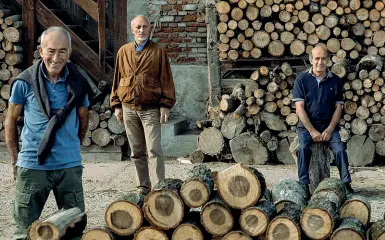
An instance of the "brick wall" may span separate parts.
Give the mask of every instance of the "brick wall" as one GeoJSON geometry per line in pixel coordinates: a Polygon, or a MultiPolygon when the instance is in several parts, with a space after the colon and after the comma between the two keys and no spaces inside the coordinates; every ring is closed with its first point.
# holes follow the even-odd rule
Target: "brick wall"
{"type": "Polygon", "coordinates": [[[171,62],[174,63],[188,63],[205,64],[207,60],[206,48],[207,44],[207,30],[205,22],[201,20],[197,16],[197,10],[201,0],[163,0],[168,3],[160,7],[152,5],[150,0],[150,20],[161,10],[160,21],[160,26],[154,30],[153,41],[160,43],[167,48],[171,62]]]}

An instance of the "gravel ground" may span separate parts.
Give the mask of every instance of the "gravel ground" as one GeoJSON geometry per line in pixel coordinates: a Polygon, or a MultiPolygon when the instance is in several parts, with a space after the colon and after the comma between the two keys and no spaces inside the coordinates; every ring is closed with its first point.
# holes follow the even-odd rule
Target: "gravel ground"
{"type": "MultiPolygon", "coordinates": [[[[84,191],[85,195],[86,211],[88,215],[88,223],[87,228],[90,228],[104,225],[104,210],[108,204],[120,196],[124,193],[135,189],[135,169],[131,161],[124,162],[111,162],[89,163],[84,163],[84,191]]],[[[384,217],[385,205],[385,167],[367,167],[365,168],[352,168],[351,171],[353,181],[352,185],[357,193],[369,197],[372,210],[371,222],[384,217]]],[[[0,239],[4,240],[11,239],[14,225],[11,210],[15,192],[15,183],[11,178],[11,169],[8,163],[0,163],[0,239]]],[[[270,189],[282,179],[289,178],[297,179],[296,170],[296,166],[273,165],[254,166],[264,174],[268,188],[270,189]]],[[[185,179],[187,171],[193,167],[193,165],[183,165],[174,160],[170,160],[166,162],[166,177],[185,179]]],[[[55,201],[52,194],[48,200],[42,215],[44,216],[56,211],[55,201]]],[[[219,171],[233,165],[229,163],[206,163],[213,170],[219,171]]],[[[330,174],[334,177],[338,177],[338,170],[333,166],[330,174]]]]}

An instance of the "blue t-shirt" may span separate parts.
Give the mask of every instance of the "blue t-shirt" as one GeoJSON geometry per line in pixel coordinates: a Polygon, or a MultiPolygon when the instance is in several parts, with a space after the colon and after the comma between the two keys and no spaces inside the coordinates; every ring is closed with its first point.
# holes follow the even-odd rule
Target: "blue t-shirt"
{"type": "MultiPolygon", "coordinates": [[[[78,137],[79,121],[76,111],[76,106],[68,116],[65,122],[57,132],[55,138],[55,142],[51,152],[44,165],[39,165],[37,158],[37,150],[44,132],[49,122],[41,112],[39,105],[35,97],[32,86],[23,80],[16,80],[12,88],[11,96],[9,102],[22,105],[24,106],[24,126],[21,133],[22,147],[18,155],[18,160],[16,165],[25,168],[40,170],[54,170],[73,167],[81,165],[80,145],[80,141],[78,137]]],[[[50,106],[53,112],[64,106],[68,100],[68,92],[65,80],[68,75],[67,67],[55,84],[48,80],[41,65],[40,69],[45,77],[45,85],[50,101],[50,106]]],[[[80,105],[82,107],[88,107],[89,103],[87,95],[80,105]]]]}
{"type": "MultiPolygon", "coordinates": [[[[293,94],[293,102],[304,101],[306,112],[312,125],[319,131],[325,130],[329,125],[336,108],[336,104],[343,104],[342,79],[328,71],[328,75],[323,79],[318,79],[312,74],[311,70],[302,74],[295,80],[293,94]]],[[[299,127],[303,127],[303,125],[300,121],[299,127]]]]}

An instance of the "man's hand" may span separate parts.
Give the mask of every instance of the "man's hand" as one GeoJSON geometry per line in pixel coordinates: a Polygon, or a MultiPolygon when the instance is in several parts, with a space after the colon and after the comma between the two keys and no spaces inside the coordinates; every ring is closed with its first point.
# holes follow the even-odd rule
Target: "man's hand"
{"type": "Polygon", "coordinates": [[[170,110],[169,109],[164,107],[160,107],[160,123],[167,123],[169,115],[170,110]]]}
{"type": "Polygon", "coordinates": [[[17,169],[16,165],[12,163],[11,165],[12,167],[13,180],[16,181],[17,173],[17,169]]]}
{"type": "Polygon", "coordinates": [[[322,136],[320,132],[315,129],[310,131],[309,132],[314,142],[322,142],[322,136]]]}
{"type": "Polygon", "coordinates": [[[334,131],[328,128],[327,128],[323,131],[322,136],[322,141],[327,141],[325,142],[329,141],[333,132],[334,131]]]}
{"type": "Polygon", "coordinates": [[[118,122],[122,124],[123,124],[123,113],[122,108],[116,108],[114,113],[116,118],[117,118],[118,122]]]}

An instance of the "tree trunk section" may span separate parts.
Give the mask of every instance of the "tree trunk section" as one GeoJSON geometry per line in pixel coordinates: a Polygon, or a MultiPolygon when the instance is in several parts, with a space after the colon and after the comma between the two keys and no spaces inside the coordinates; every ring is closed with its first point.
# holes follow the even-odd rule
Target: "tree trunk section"
{"type": "Polygon", "coordinates": [[[221,239],[224,240],[252,240],[252,238],[243,232],[241,231],[233,231],[228,233],[221,239]]]}
{"type": "Polygon", "coordinates": [[[379,220],[373,224],[374,225],[370,228],[369,237],[370,235],[370,239],[377,240],[381,240],[385,239],[385,219],[381,219],[379,220]]]}
{"type": "Polygon", "coordinates": [[[96,240],[94,239],[103,240],[115,240],[115,235],[108,229],[103,227],[99,227],[97,228],[93,228],[89,230],[84,233],[81,239],[84,240],[96,240]]]}
{"type": "Polygon", "coordinates": [[[357,218],[353,217],[347,217],[340,219],[337,225],[337,227],[332,236],[331,235],[331,240],[336,240],[355,239],[360,239],[364,240],[366,235],[365,232],[365,227],[357,218]]]}
{"type": "Polygon", "coordinates": [[[375,142],[378,142],[384,139],[385,137],[385,126],[381,124],[373,124],[370,128],[368,134],[371,139],[375,142]]]}
{"type": "Polygon", "coordinates": [[[203,206],[201,213],[201,222],[204,227],[206,231],[214,236],[222,236],[227,233],[231,231],[232,227],[233,227],[234,221],[232,213],[230,209],[224,201],[220,197],[216,190],[213,194],[213,198],[203,206]]]}
{"type": "Polygon", "coordinates": [[[340,218],[348,217],[351,216],[357,218],[364,226],[368,226],[369,223],[371,218],[371,207],[369,202],[367,198],[363,196],[357,195],[349,195],[347,199],[342,206],[340,210],[340,218]]]}
{"type": "Polygon", "coordinates": [[[135,233],[134,238],[134,240],[145,240],[152,239],[163,240],[167,240],[169,239],[165,233],[163,231],[159,230],[155,227],[142,227],[135,233]]]}
{"type": "Polygon", "coordinates": [[[245,132],[234,138],[230,142],[230,148],[235,162],[246,164],[264,164],[268,159],[268,154],[266,149],[261,140],[254,134],[247,132],[245,132]]]}
{"type": "Polygon", "coordinates": [[[290,146],[289,142],[287,138],[283,138],[279,143],[278,148],[276,152],[278,160],[284,164],[287,165],[292,165],[296,164],[295,160],[292,155],[290,151],[290,146]]]}
{"type": "Polygon", "coordinates": [[[264,112],[261,113],[261,120],[264,121],[268,129],[276,131],[286,131],[287,129],[286,125],[284,123],[279,117],[275,115],[264,111],[264,112]]]}
{"type": "Polygon", "coordinates": [[[234,119],[233,115],[232,114],[228,114],[225,118],[222,123],[221,130],[222,136],[228,139],[232,139],[242,133],[246,126],[246,121],[244,117],[240,117],[239,119],[234,119]]]}
{"type": "Polygon", "coordinates": [[[268,240],[276,240],[284,238],[294,240],[300,240],[302,235],[300,227],[301,207],[295,204],[286,204],[284,207],[270,223],[267,229],[265,239],[268,240]]]}
{"type": "Polygon", "coordinates": [[[231,207],[237,209],[243,209],[255,205],[256,203],[262,196],[265,191],[266,187],[265,179],[261,173],[255,169],[251,167],[246,167],[241,164],[237,164],[223,171],[219,172],[213,172],[213,176],[215,184],[222,199],[231,207]]]}
{"type": "Polygon", "coordinates": [[[211,175],[211,170],[205,165],[198,165],[193,167],[193,169],[189,170],[187,175],[188,177],[181,187],[180,194],[186,205],[192,208],[197,208],[203,206],[209,199],[214,188],[214,183],[213,179],[211,175]]]}
{"type": "Polygon", "coordinates": [[[260,201],[254,206],[244,209],[243,209],[239,219],[239,223],[242,231],[252,237],[261,236],[265,233],[269,223],[275,216],[277,211],[274,204],[267,200],[260,201]]]}
{"type": "Polygon", "coordinates": [[[365,136],[362,136],[356,135],[352,137],[351,137],[347,144],[347,152],[350,166],[365,166],[369,165],[373,163],[374,159],[375,146],[373,142],[369,137],[365,136]]]}
{"type": "Polygon", "coordinates": [[[101,147],[108,145],[111,140],[111,136],[109,131],[106,129],[99,128],[93,131],[92,132],[92,141],[96,144],[101,147]]]}
{"type": "Polygon", "coordinates": [[[46,239],[58,240],[64,237],[75,237],[81,235],[86,226],[87,217],[85,213],[78,208],[71,208],[67,210],[63,209],[56,212],[50,216],[38,220],[33,223],[29,229],[29,236],[31,240],[46,239]]]}
{"type": "Polygon", "coordinates": [[[162,181],[158,182],[154,188],[146,197],[142,208],[144,215],[149,222],[154,226],[159,229],[164,230],[168,230],[177,227],[181,222],[184,216],[185,212],[185,206],[183,202],[178,193],[183,183],[183,181],[179,179],[171,179],[169,178],[162,181]]]}
{"type": "Polygon", "coordinates": [[[201,229],[204,226],[201,226],[200,219],[200,212],[196,211],[189,211],[191,212],[187,213],[185,218],[182,224],[177,227],[174,231],[172,235],[172,239],[175,240],[204,240],[204,234],[201,229]]]}
{"type": "Polygon", "coordinates": [[[203,130],[200,134],[198,138],[198,144],[199,150],[200,150],[205,154],[212,156],[219,154],[222,150],[224,145],[224,140],[222,134],[217,128],[211,127],[203,130]]]}
{"type": "Polygon", "coordinates": [[[143,214],[141,208],[143,205],[145,196],[141,194],[133,193],[128,193],[127,195],[123,196],[118,200],[113,202],[106,208],[105,215],[105,221],[109,229],[116,234],[120,236],[128,236],[134,233],[139,229],[143,222],[143,214]]]}
{"type": "Polygon", "coordinates": [[[283,179],[285,180],[281,180],[278,184],[273,187],[271,192],[272,194],[272,198],[273,202],[275,205],[278,212],[282,209],[283,209],[285,204],[289,203],[296,204],[299,206],[306,206],[308,201],[310,197],[306,191],[306,190],[299,182],[294,180],[295,179],[283,179]]]}

